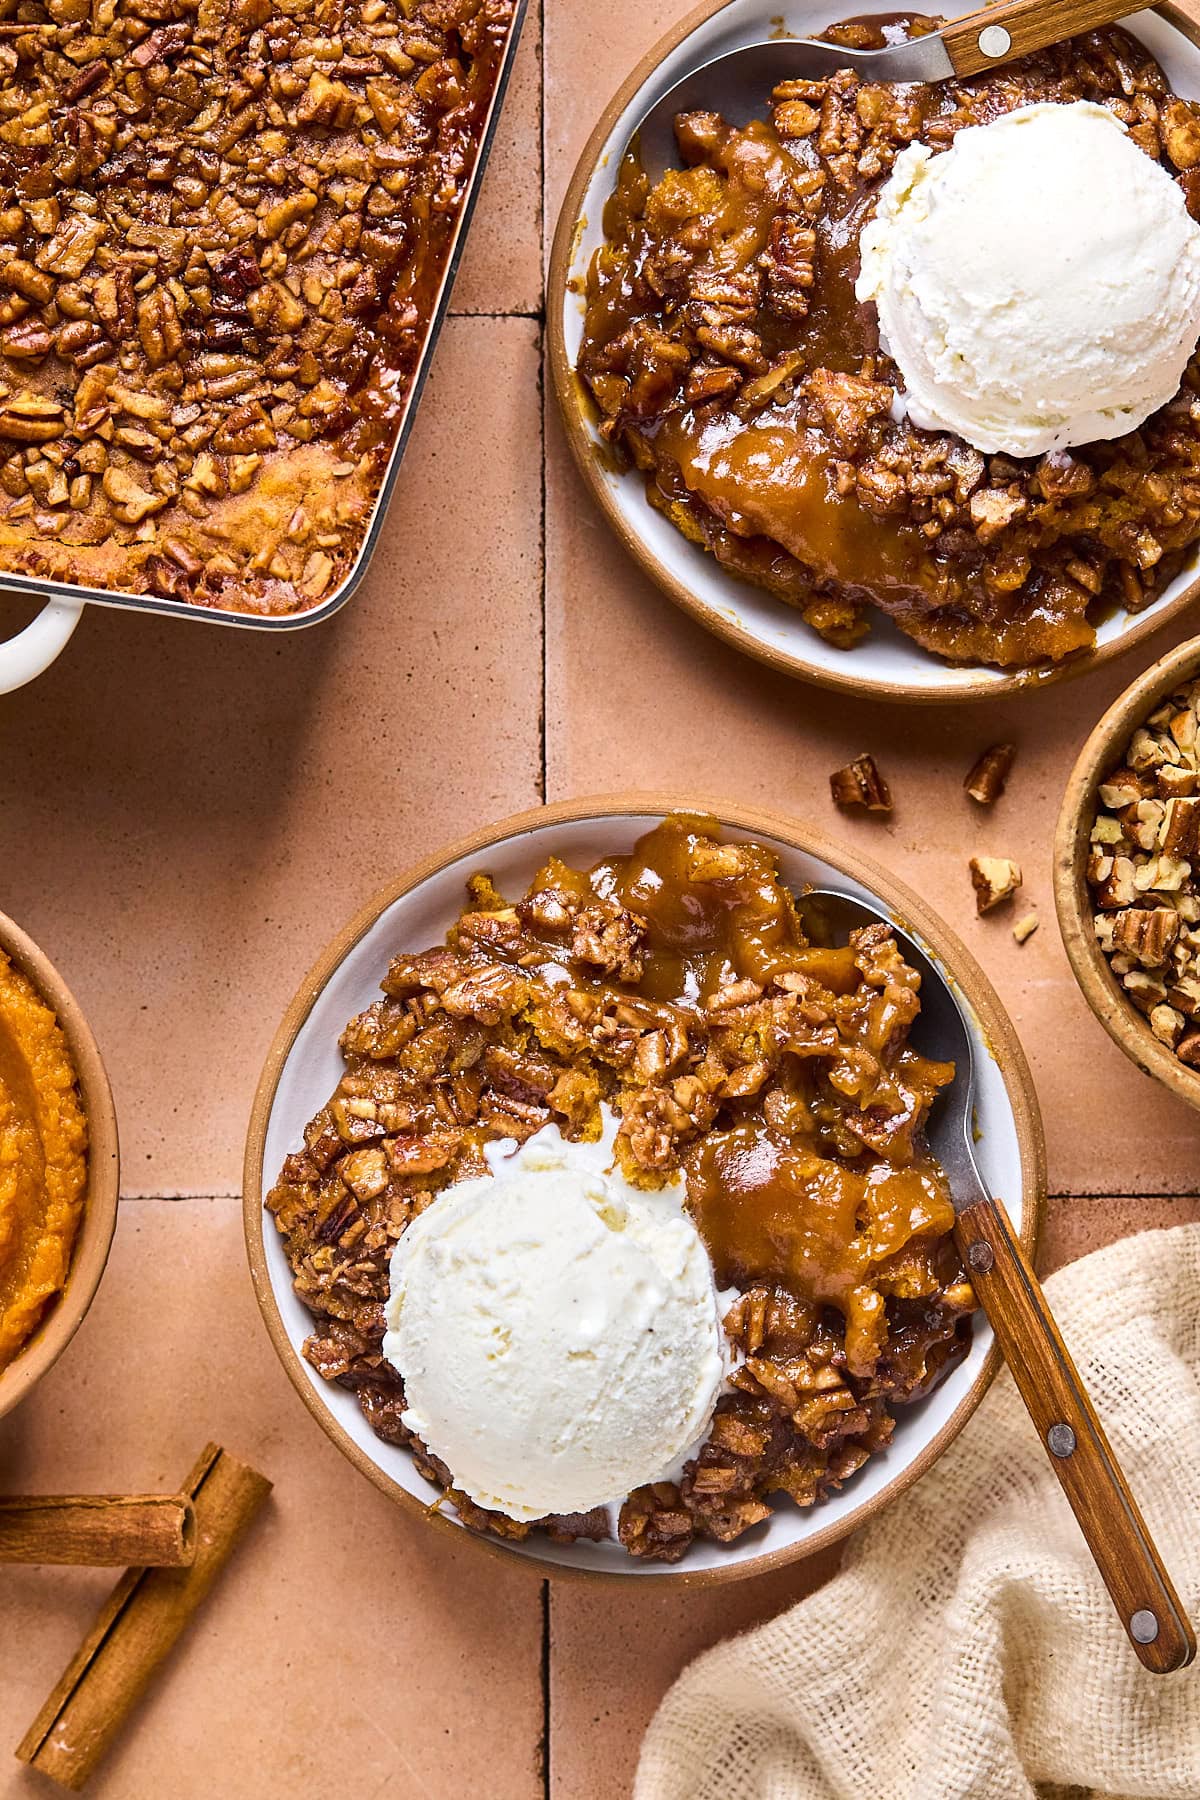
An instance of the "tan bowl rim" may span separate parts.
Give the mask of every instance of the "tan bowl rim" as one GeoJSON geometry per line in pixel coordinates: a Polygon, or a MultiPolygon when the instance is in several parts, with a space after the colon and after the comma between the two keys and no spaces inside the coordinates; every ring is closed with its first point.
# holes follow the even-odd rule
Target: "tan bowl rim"
{"type": "Polygon", "coordinates": [[[0,946],[54,1011],[66,1038],[77,1072],[79,1087],[88,1124],[89,1144],[84,1209],[64,1289],[27,1343],[0,1373],[0,1418],[23,1400],[63,1352],[90,1307],[107,1261],[116,1224],[120,1186],[118,1130],[111,1089],[99,1048],[77,1000],[43,950],[6,915],[0,912],[0,946]]]}
{"type": "Polygon", "coordinates": [[[699,1587],[760,1574],[824,1550],[864,1524],[919,1479],[952,1442],[981,1401],[1000,1364],[1000,1351],[994,1343],[978,1375],[942,1428],[886,1487],[836,1522],[793,1545],[716,1568],[690,1571],[684,1565],[660,1567],[637,1576],[556,1564],[510,1550],[503,1542],[466,1529],[423,1503],[383,1472],[344,1431],[311,1383],[282,1323],[267,1268],[264,1239],[263,1158],[266,1132],[282,1067],[301,1027],[336,968],[387,907],[459,858],[480,856],[494,845],[539,827],[632,815],[657,818],[673,810],[714,814],[724,827],[779,838],[795,849],[823,859],[860,882],[918,931],[952,970],[995,1051],[1014,1118],[1023,1179],[1021,1240],[1032,1258],[1041,1228],[1046,1184],[1045,1146],[1036,1092],[1019,1039],[987,977],[956,935],[911,889],[870,860],[831,841],[820,830],[772,811],[685,793],[668,795],[633,792],[583,797],[518,813],[469,835],[417,862],[378,891],[332,939],[298,988],[271,1043],[253,1102],[245,1151],[243,1183],[244,1227],[253,1286],[269,1335],[294,1387],[326,1434],[375,1486],[460,1542],[465,1537],[485,1551],[522,1564],[539,1578],[615,1581],[670,1579],[699,1587]]]}
{"type": "Polygon", "coordinates": [[[1200,1110],[1200,1072],[1191,1071],[1154,1036],[1146,1019],[1128,1002],[1094,936],[1092,907],[1085,872],[1089,840],[1102,778],[1118,764],[1134,731],[1166,696],[1200,671],[1200,638],[1191,638],[1160,658],[1123,692],[1103,714],[1080,751],[1066,785],[1056,828],[1053,863],[1053,886],[1059,926],[1074,976],[1095,1016],[1121,1050],[1137,1067],[1200,1110]]]}
{"type": "MultiPolygon", "coordinates": [[[[704,599],[652,551],[641,535],[629,529],[602,474],[602,465],[588,428],[587,409],[564,341],[563,322],[569,276],[584,196],[616,120],[637,91],[672,50],[733,0],[706,0],[663,35],[636,66],[603,111],[576,164],[559,213],[549,262],[546,297],[549,359],[553,386],[572,457],[592,498],[627,551],[651,579],[678,606],[714,635],[778,672],[844,693],[865,694],[878,701],[930,705],[1001,699],[1090,672],[1128,652],[1175,619],[1200,595],[1200,566],[1189,586],[1163,607],[1131,624],[1119,637],[1047,669],[991,671],[981,664],[978,678],[951,688],[938,685],[939,663],[932,659],[927,683],[917,687],[895,682],[864,682],[854,671],[855,647],[845,652],[846,674],[809,660],[803,653],[782,651],[766,643],[704,599]]],[[[1168,0],[1150,10],[1200,48],[1200,23],[1168,0]]]]}

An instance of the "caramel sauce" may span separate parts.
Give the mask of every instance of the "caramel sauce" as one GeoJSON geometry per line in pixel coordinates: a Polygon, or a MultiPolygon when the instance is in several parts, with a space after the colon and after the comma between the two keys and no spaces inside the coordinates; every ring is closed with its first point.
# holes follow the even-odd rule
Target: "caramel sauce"
{"type": "Polygon", "coordinates": [[[631,854],[599,863],[589,874],[590,886],[601,898],[611,898],[646,921],[648,946],[639,992],[655,1000],[704,1004],[730,977],[765,983],[784,971],[801,967],[802,942],[790,897],[779,884],[773,858],[759,845],[739,846],[743,867],[735,877],[717,874],[713,880],[698,879],[707,867],[720,870],[707,843],[715,828],[713,820],[677,815],[641,838],[631,854]]]}
{"type": "Polygon", "coordinates": [[[806,426],[794,405],[775,409],[761,421],[747,424],[722,413],[703,423],[668,416],[655,433],[656,447],[672,460],[688,490],[701,496],[729,530],[739,536],[761,535],[772,538],[820,579],[881,596],[886,592],[919,593],[937,580],[933,559],[924,553],[919,537],[897,521],[873,515],[845,502],[836,492],[835,460],[821,436],[806,426]]]}
{"type": "Polygon", "coordinates": [[[899,1254],[924,1260],[931,1285],[935,1246],[952,1229],[954,1212],[944,1175],[925,1143],[922,1126],[930,1104],[953,1077],[953,1066],[931,1061],[909,1046],[906,1037],[919,1008],[919,977],[893,952],[879,963],[855,945],[810,945],[770,852],[760,845],[714,846],[717,827],[710,818],[675,815],[643,836],[630,854],[603,860],[584,875],[557,863],[537,879],[618,903],[645,922],[645,955],[637,996],[683,1009],[702,1009],[733,981],[767,985],[790,976],[806,1001],[786,1023],[785,1078],[766,1101],[758,1094],[724,1103],[715,1124],[683,1159],[688,1203],[722,1285],[778,1284],[812,1307],[833,1306],[845,1315],[847,1366],[866,1371],[877,1355],[886,1303],[876,1283],[899,1254]]]}
{"type": "Polygon", "coordinates": [[[686,1162],[688,1201],[721,1283],[742,1287],[775,1282],[814,1305],[831,1304],[846,1316],[846,1358],[851,1369],[867,1367],[874,1359],[884,1301],[873,1282],[874,1272],[913,1238],[940,1237],[953,1228],[953,1208],[940,1171],[930,1157],[901,1169],[882,1159],[871,1159],[861,1173],[777,1132],[758,1118],[706,1139],[686,1162]]]}

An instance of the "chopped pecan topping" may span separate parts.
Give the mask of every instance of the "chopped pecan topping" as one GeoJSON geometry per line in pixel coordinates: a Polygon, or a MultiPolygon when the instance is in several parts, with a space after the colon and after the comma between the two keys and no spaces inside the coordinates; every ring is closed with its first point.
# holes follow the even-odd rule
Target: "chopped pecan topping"
{"type": "Polygon", "coordinates": [[[1,132],[10,165],[0,217],[0,564],[14,571],[259,613],[305,610],[330,593],[360,545],[442,274],[514,10],[513,0],[363,0],[347,9],[301,0],[275,16],[256,0],[230,7],[215,0],[96,0],[95,6],[50,0],[51,20],[6,25],[0,42],[1,132]]]}

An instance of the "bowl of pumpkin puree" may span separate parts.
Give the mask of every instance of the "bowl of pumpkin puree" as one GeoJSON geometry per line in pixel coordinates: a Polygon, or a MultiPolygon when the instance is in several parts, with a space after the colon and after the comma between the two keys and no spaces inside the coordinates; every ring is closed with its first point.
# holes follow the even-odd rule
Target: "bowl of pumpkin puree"
{"type": "Polygon", "coordinates": [[[119,1188],[117,1133],[111,1093],[99,1050],[77,1002],[48,958],[10,919],[0,913],[0,1416],[22,1400],[65,1348],[88,1309],[105,1266],[115,1226],[119,1188]]]}

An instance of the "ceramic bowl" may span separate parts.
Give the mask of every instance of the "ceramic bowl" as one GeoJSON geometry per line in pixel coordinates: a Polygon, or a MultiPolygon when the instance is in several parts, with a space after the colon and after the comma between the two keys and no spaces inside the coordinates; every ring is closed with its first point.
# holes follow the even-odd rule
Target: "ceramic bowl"
{"type": "MultiPolygon", "coordinates": [[[[573,372],[584,323],[581,284],[603,236],[603,212],[632,128],[658,98],[693,69],[740,44],[786,34],[811,36],[859,10],[844,0],[710,0],[669,32],[643,59],[605,109],[579,160],[560,213],[551,259],[547,301],[551,370],[568,440],[584,480],[609,523],[646,573],[681,607],[718,636],[779,671],[832,688],[896,701],[935,702],[997,697],[1091,669],[1132,647],[1179,613],[1200,593],[1200,549],[1153,604],[1135,616],[1118,611],[1100,624],[1094,649],[1048,671],[1000,671],[977,665],[951,666],[916,644],[873,609],[870,636],[847,652],[828,644],[789,606],[727,572],[647,503],[642,475],[615,467],[596,430],[594,409],[573,372]]],[[[1200,27],[1172,5],[1131,15],[1124,23],[1158,58],[1177,93],[1200,98],[1200,27]]]]}
{"type": "MultiPolygon", "coordinates": [[[[980,1081],[978,1156],[993,1189],[1006,1196],[1027,1248],[1035,1246],[1044,1189],[1044,1160],[1039,1112],[1024,1055],[991,987],[967,951],[922,901],[880,870],[783,816],[676,795],[608,797],[562,804],[509,819],[424,861],[392,882],[338,934],[302,984],[275,1036],[254,1101],[244,1168],[245,1229],[253,1281],[269,1333],[293,1383],[320,1425],[352,1462],[382,1490],[442,1531],[464,1531],[452,1514],[429,1511],[437,1491],[417,1473],[407,1452],[374,1436],[349,1391],[323,1381],[300,1353],[313,1321],[293,1291],[281,1241],[261,1202],[288,1154],[302,1146],[303,1126],[331,1095],[343,1070],[337,1040],[347,1020],[372,1001],[392,955],[438,944],[463,907],[467,875],[486,868],[502,891],[519,893],[551,851],[584,867],[606,854],[628,850],[637,837],[673,809],[715,812],[732,839],[752,837],[776,850],[789,884],[834,885],[871,898],[907,925],[954,980],[969,1012],[980,1081]]],[[[965,1424],[995,1374],[998,1358],[990,1329],[979,1315],[970,1353],[920,1405],[901,1410],[893,1442],[836,1494],[809,1511],[782,1504],[767,1523],[726,1548],[699,1542],[680,1566],[642,1564],[611,1543],[562,1546],[537,1536],[512,1547],[471,1532],[474,1542],[534,1564],[542,1573],[586,1573],[708,1582],[756,1573],[826,1547],[870,1518],[927,1470],[965,1424]]]]}
{"type": "Polygon", "coordinates": [[[84,1209],[63,1292],[51,1306],[32,1337],[0,1374],[0,1417],[24,1400],[67,1346],[91,1304],[106,1263],[116,1223],[119,1194],[119,1158],[117,1124],[109,1082],[97,1044],[76,1000],[43,951],[6,916],[0,913],[0,947],[54,1011],[67,1040],[78,1075],[78,1084],[87,1118],[89,1138],[87,1182],[84,1209]]]}
{"type": "Polygon", "coordinates": [[[1200,1072],[1187,1068],[1152,1032],[1146,1017],[1132,1006],[1095,939],[1093,924],[1094,911],[1086,878],[1090,832],[1098,807],[1098,788],[1107,775],[1124,761],[1124,753],[1133,733],[1167,696],[1200,675],[1200,639],[1191,639],[1156,662],[1108,708],[1085,743],[1068,780],[1057,825],[1054,859],[1054,893],[1060,928],[1073,972],[1092,1010],[1113,1039],[1136,1066],[1200,1110],[1200,1072]]]}

